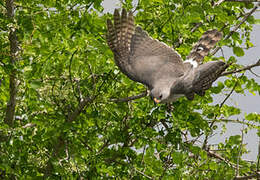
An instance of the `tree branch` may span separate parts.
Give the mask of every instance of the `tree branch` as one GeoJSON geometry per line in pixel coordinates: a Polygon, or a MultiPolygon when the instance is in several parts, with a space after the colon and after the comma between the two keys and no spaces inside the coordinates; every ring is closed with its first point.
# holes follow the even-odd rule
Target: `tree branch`
{"type": "Polygon", "coordinates": [[[32,123],[28,123],[25,125],[21,127],[25,129],[26,128],[36,127],[35,126],[37,125],[32,123]]]}
{"type": "Polygon", "coordinates": [[[259,171],[260,167],[259,168],[260,164],[260,137],[258,137],[258,149],[257,162],[257,171],[259,171]]]}
{"type": "Polygon", "coordinates": [[[74,95],[78,100],[79,98],[76,93],[75,91],[75,87],[72,79],[72,75],[71,68],[73,59],[75,54],[77,53],[78,49],[76,49],[72,54],[70,59],[69,68],[69,77],[72,87],[74,95]]]}
{"type": "Polygon", "coordinates": [[[93,98],[85,97],[79,104],[75,110],[71,113],[69,113],[68,118],[68,122],[73,122],[85,107],[88,103],[90,103],[95,99],[93,98]]]}
{"type": "MultiPolygon", "coordinates": [[[[218,121],[229,123],[236,123],[246,125],[249,127],[255,127],[255,125],[253,124],[251,124],[247,122],[241,121],[238,119],[219,119],[218,121]]],[[[207,121],[209,122],[213,122],[215,120],[209,120],[211,121],[207,121]]]]}
{"type": "Polygon", "coordinates": [[[248,2],[246,3],[251,2],[259,2],[259,0],[225,0],[225,2],[248,2]]]}
{"type": "MultiPolygon", "coordinates": [[[[206,151],[208,156],[211,158],[213,158],[221,161],[225,163],[231,167],[234,168],[236,168],[236,164],[235,164],[232,162],[231,162],[225,158],[213,151],[214,150],[206,149],[208,150],[204,150],[206,151]]],[[[198,155],[194,155],[191,151],[191,154],[188,156],[191,158],[193,158],[197,156],[198,155]]]]}
{"type": "MultiPolygon", "coordinates": [[[[9,35],[10,49],[11,54],[10,59],[11,63],[13,66],[9,76],[9,100],[6,108],[6,112],[4,122],[10,126],[12,127],[13,125],[15,114],[16,101],[17,89],[16,70],[14,67],[15,64],[17,59],[19,49],[18,44],[18,42],[16,34],[16,30],[14,27],[10,27],[9,31],[9,35]]],[[[7,15],[13,22],[15,9],[13,2],[15,1],[13,0],[7,0],[6,3],[7,15]]]]}
{"type": "Polygon", "coordinates": [[[235,73],[247,70],[250,70],[255,67],[260,66],[260,58],[257,62],[251,65],[246,66],[242,68],[236,70],[224,72],[220,75],[223,76],[224,76],[235,73]]]}
{"type": "MultiPolygon", "coordinates": [[[[83,99],[82,100],[77,107],[73,112],[68,114],[67,122],[70,122],[68,123],[75,121],[78,116],[85,107],[94,100],[96,96],[92,97],[93,98],[86,97],[83,99]]],[[[65,140],[65,132],[61,132],[61,133],[57,139],[57,140],[53,148],[53,151],[51,157],[58,157],[60,154],[61,150],[63,150],[66,141],[65,140]]],[[[52,158],[49,158],[49,159],[46,166],[43,170],[44,176],[46,177],[50,175],[53,169],[52,160],[52,158]]]]}
{"type": "MultiPolygon", "coordinates": [[[[224,104],[234,91],[238,83],[238,80],[237,80],[234,86],[230,92],[225,98],[220,105],[220,109],[219,107],[220,110],[224,104]]],[[[208,141],[209,135],[206,135],[202,146],[203,149],[206,149],[208,141]]],[[[214,119],[211,123],[209,127],[211,128],[209,129],[211,129],[217,120],[216,118],[216,114],[214,118],[214,119]]]]}
{"type": "Polygon", "coordinates": [[[204,23],[200,22],[198,23],[193,27],[191,31],[192,33],[197,29],[204,23]]]}
{"type": "Polygon", "coordinates": [[[235,180],[247,180],[255,178],[260,178],[260,172],[254,172],[256,173],[251,175],[245,176],[238,176],[233,179],[235,180]]]}
{"type": "Polygon", "coordinates": [[[115,102],[126,102],[141,98],[147,96],[148,92],[146,91],[142,92],[142,93],[137,95],[124,98],[114,99],[110,99],[110,101],[115,102]]]}
{"type": "Polygon", "coordinates": [[[147,175],[143,172],[138,170],[139,169],[134,168],[135,171],[139,173],[145,177],[149,179],[155,179],[147,175]]]}
{"type": "MultiPolygon", "coordinates": [[[[230,92],[225,98],[220,105],[220,108],[222,108],[222,107],[225,103],[227,100],[231,95],[234,91],[238,83],[238,79],[235,83],[235,84],[230,92]]],[[[242,76],[243,76],[243,75],[242,74],[242,76]]]]}
{"type": "Polygon", "coordinates": [[[218,159],[224,162],[234,168],[236,168],[236,165],[233,163],[227,160],[223,157],[216,153],[210,150],[207,150],[207,152],[208,156],[213,158],[218,159]]]}
{"type": "Polygon", "coordinates": [[[241,136],[241,143],[239,149],[239,153],[237,157],[237,162],[235,170],[236,178],[239,174],[239,165],[240,157],[242,152],[242,148],[244,137],[244,130],[245,128],[243,123],[243,127],[241,131],[242,135],[241,136]]]}

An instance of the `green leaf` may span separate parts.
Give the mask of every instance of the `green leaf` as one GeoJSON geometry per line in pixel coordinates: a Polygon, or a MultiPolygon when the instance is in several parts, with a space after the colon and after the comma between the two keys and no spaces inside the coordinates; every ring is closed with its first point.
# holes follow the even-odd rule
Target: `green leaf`
{"type": "Polygon", "coordinates": [[[40,88],[42,83],[41,80],[33,80],[33,82],[32,80],[30,84],[31,88],[36,89],[40,88]]]}
{"type": "MultiPolygon", "coordinates": [[[[232,132],[233,137],[225,136],[226,142],[212,141],[219,138],[219,131],[229,131],[227,124],[221,121],[237,118],[242,121],[241,110],[235,106],[227,105],[228,101],[220,108],[220,104],[238,81],[234,93],[242,93],[248,91],[254,94],[260,94],[260,85],[254,78],[248,79],[246,72],[243,77],[232,74],[222,78],[202,97],[195,95],[194,100],[190,101],[183,97],[172,103],[155,105],[149,96],[126,102],[112,102],[110,98],[119,99],[134,96],[146,90],[145,86],[128,78],[114,62],[114,55],[106,41],[107,28],[106,22],[109,17],[114,21],[111,13],[102,13],[103,9],[113,11],[104,6],[103,0],[64,0],[60,1],[46,0],[21,0],[14,4],[14,17],[7,17],[5,1],[0,1],[0,49],[0,120],[0,179],[92,179],[157,179],[233,179],[237,171],[231,164],[236,164],[238,156],[244,155],[249,148],[241,143],[240,130],[232,132]],[[216,153],[230,162],[229,164],[209,156],[207,150],[219,149],[216,153]],[[10,45],[16,45],[16,41],[10,36],[12,31],[16,33],[19,50],[18,54],[10,53],[10,45]],[[224,98],[220,100],[214,94],[223,94],[224,98]],[[11,110],[15,110],[14,117],[9,118],[11,110]],[[17,100],[16,104],[12,104],[13,94],[17,100]],[[13,89],[13,77],[18,87],[13,89]],[[13,57],[17,58],[16,63],[11,62],[13,57]],[[204,142],[207,149],[201,148],[204,142]]],[[[140,0],[137,5],[133,0],[118,1],[115,8],[135,10],[134,15],[135,24],[142,27],[152,37],[174,47],[184,60],[203,33],[210,29],[222,29],[225,36],[231,33],[234,25],[239,24],[241,15],[247,13],[254,7],[254,3],[246,3],[226,2],[214,7],[212,1],[200,0],[185,1],[169,0],[140,0]]],[[[204,61],[221,60],[234,63],[228,69],[234,71],[243,67],[237,63],[236,57],[245,55],[241,43],[248,48],[254,46],[250,41],[250,32],[256,27],[249,23],[259,24],[259,19],[250,18],[240,26],[237,32],[231,37],[221,41],[218,45],[233,48],[234,54],[231,58],[207,56],[204,61]]],[[[255,173],[257,163],[244,161],[240,156],[238,177],[255,173]]],[[[254,130],[258,130],[259,113],[246,112],[245,121],[254,130]]],[[[143,43],[145,49],[149,48],[149,44],[143,43]]]]}
{"type": "Polygon", "coordinates": [[[244,52],[242,48],[240,47],[235,46],[234,48],[233,46],[233,53],[237,56],[239,57],[244,56],[244,52]]]}
{"type": "Polygon", "coordinates": [[[182,153],[175,151],[172,153],[172,158],[174,163],[177,164],[181,164],[183,161],[183,157],[182,153]]]}
{"type": "Polygon", "coordinates": [[[260,22],[260,19],[255,19],[254,22],[254,24],[258,24],[259,26],[260,22]]]}
{"type": "Polygon", "coordinates": [[[253,17],[252,15],[248,17],[246,21],[250,23],[251,24],[255,24],[255,20],[254,15],[253,17]]]}
{"type": "Polygon", "coordinates": [[[260,122],[260,114],[256,113],[251,113],[245,116],[246,121],[247,120],[251,121],[260,122]]]}

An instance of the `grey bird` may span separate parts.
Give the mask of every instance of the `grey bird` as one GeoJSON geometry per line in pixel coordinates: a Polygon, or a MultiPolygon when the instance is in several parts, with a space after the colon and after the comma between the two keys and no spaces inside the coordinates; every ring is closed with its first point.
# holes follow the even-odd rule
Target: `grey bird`
{"type": "Polygon", "coordinates": [[[195,93],[201,96],[205,95],[205,91],[211,87],[213,83],[229,65],[221,61],[212,61],[202,64],[203,59],[222,37],[222,33],[216,30],[212,30],[205,32],[187,57],[187,61],[183,61],[180,55],[173,49],[162,42],[152,38],[139,26],[135,26],[133,14],[132,12],[127,13],[127,12],[124,8],[120,17],[119,10],[115,9],[114,14],[114,24],[109,18],[107,21],[107,27],[108,31],[107,36],[107,42],[114,55],[114,59],[116,64],[123,73],[133,80],[141,83],[147,86],[150,92],[150,95],[156,103],[167,103],[176,101],[180,96],[186,96],[188,100],[193,100],[195,93]]]}

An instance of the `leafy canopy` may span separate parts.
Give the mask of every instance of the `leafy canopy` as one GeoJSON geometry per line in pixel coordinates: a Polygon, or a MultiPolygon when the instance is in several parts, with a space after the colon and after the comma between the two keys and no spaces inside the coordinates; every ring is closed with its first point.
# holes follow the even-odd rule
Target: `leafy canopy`
{"type": "MultiPolygon", "coordinates": [[[[106,19],[112,17],[110,13],[103,14],[102,0],[63,0],[57,1],[21,0],[14,3],[16,10],[13,18],[6,16],[7,4],[1,3],[0,44],[1,49],[0,58],[0,119],[5,119],[9,98],[13,97],[10,77],[14,75],[17,87],[14,122],[12,126],[0,120],[0,178],[30,179],[36,177],[55,179],[66,177],[70,179],[88,178],[156,179],[221,179],[225,176],[227,180],[239,175],[250,175],[259,169],[259,163],[249,163],[241,158],[247,151],[241,134],[229,137],[225,142],[212,145],[208,143],[208,138],[213,135],[218,126],[225,128],[226,122],[242,112],[239,108],[225,104],[225,100],[220,104],[214,103],[213,94],[227,93],[227,99],[231,93],[242,93],[249,91],[254,94],[260,94],[260,85],[242,73],[231,73],[207,92],[205,97],[196,96],[193,102],[183,98],[169,106],[162,104],[155,106],[148,96],[127,102],[115,102],[111,100],[136,95],[145,90],[143,86],[130,80],[118,70],[113,61],[113,55],[106,43],[106,19]],[[10,46],[12,39],[8,38],[11,28],[15,29],[20,49],[15,63],[11,61],[10,46]]],[[[243,67],[237,63],[237,57],[242,56],[246,53],[243,43],[249,48],[253,46],[249,39],[253,24],[258,22],[251,14],[239,27],[239,32],[231,32],[256,5],[252,3],[223,2],[200,0],[139,0],[137,7],[133,7],[132,0],[125,0],[121,5],[129,10],[135,9],[135,21],[153,37],[175,48],[183,58],[188,55],[193,43],[207,30],[216,28],[223,31],[225,36],[231,36],[219,42],[219,46],[227,46],[233,49],[234,56],[230,58],[208,56],[205,61],[222,60],[233,63],[229,70],[230,72],[243,67]]],[[[244,133],[251,129],[259,129],[260,115],[249,111],[245,116],[245,120],[236,121],[245,124],[244,133]]]]}

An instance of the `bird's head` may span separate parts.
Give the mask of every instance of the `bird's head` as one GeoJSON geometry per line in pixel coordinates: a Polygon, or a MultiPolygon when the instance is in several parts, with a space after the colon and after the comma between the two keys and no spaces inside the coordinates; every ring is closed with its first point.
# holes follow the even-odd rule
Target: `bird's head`
{"type": "Polygon", "coordinates": [[[166,88],[153,88],[150,93],[151,98],[152,98],[155,103],[162,103],[166,102],[170,95],[170,89],[166,88]]]}

